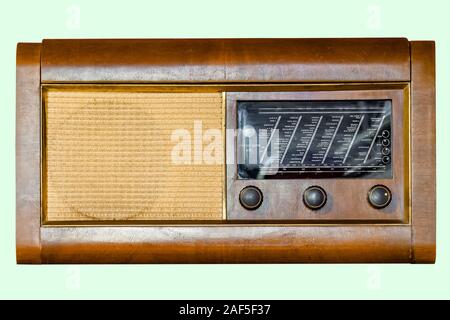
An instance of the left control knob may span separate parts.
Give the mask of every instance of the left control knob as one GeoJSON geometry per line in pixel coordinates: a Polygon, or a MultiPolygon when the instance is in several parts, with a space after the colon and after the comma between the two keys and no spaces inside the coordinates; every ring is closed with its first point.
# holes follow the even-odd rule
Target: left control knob
{"type": "Polygon", "coordinates": [[[254,210],[258,208],[262,203],[263,199],[263,195],[260,189],[256,187],[252,186],[248,186],[244,188],[240,192],[239,196],[239,200],[241,204],[245,209],[250,210],[254,210]]]}

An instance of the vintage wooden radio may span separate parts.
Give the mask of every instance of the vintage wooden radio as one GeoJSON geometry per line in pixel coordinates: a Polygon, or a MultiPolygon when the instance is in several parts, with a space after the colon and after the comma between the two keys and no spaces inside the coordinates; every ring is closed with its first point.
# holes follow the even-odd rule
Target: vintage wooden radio
{"type": "Polygon", "coordinates": [[[385,262],[432,263],[435,259],[435,63],[434,42],[402,39],[200,39],[160,40],[45,40],[41,43],[19,43],[17,50],[17,185],[17,263],[229,263],[284,262],[385,262]]]}

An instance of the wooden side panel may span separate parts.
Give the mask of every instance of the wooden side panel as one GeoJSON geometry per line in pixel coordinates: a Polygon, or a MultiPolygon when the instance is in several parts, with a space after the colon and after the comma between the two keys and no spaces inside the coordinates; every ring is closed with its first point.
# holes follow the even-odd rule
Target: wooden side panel
{"type": "Polygon", "coordinates": [[[40,55],[41,44],[21,43],[17,45],[16,94],[16,254],[18,263],[41,263],[40,250],[40,214],[41,210],[40,193],[40,173],[41,169],[40,152],[40,55]]]}
{"type": "Polygon", "coordinates": [[[64,227],[52,228],[42,227],[43,255],[43,263],[268,263],[290,263],[299,262],[303,263],[396,262],[410,262],[410,226],[364,226],[242,226],[188,227],[177,226],[169,227],[102,227],[68,228],[64,227]]]}
{"type": "Polygon", "coordinates": [[[171,39],[85,40],[43,40],[42,83],[80,82],[137,83],[153,82],[164,83],[185,83],[200,82],[204,83],[263,82],[329,82],[410,81],[410,65],[409,42],[405,39],[392,39],[171,39]]]}
{"type": "Polygon", "coordinates": [[[436,220],[436,190],[435,127],[435,47],[434,42],[428,41],[413,42],[411,44],[411,72],[412,76],[411,105],[412,167],[412,232],[413,262],[420,263],[431,263],[435,262],[436,220]]]}

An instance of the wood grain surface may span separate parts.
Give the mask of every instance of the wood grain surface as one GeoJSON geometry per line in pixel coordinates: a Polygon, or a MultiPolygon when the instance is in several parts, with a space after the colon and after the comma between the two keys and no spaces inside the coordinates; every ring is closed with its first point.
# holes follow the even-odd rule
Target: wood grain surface
{"type": "Polygon", "coordinates": [[[410,81],[410,63],[409,44],[407,39],[393,39],[161,39],[149,40],[137,39],[119,40],[115,39],[103,40],[86,39],[58,40],[43,40],[42,83],[78,82],[129,83],[190,83],[277,82],[325,82],[410,81]]]}
{"type": "Polygon", "coordinates": [[[41,219],[41,204],[40,200],[41,194],[41,154],[40,133],[41,129],[40,112],[40,58],[41,48],[40,44],[23,43],[18,45],[17,50],[16,89],[16,245],[17,263],[41,263],[40,227],[41,219]]]}
{"type": "Polygon", "coordinates": [[[436,148],[435,71],[435,43],[430,41],[411,42],[412,78],[411,85],[412,89],[411,96],[411,110],[412,182],[411,188],[412,196],[412,233],[413,261],[417,263],[434,263],[436,256],[436,154],[436,148]]]}
{"type": "Polygon", "coordinates": [[[381,263],[396,262],[411,262],[410,226],[342,226],[186,226],[89,227],[79,228],[70,227],[42,228],[43,249],[42,254],[43,263],[295,263],[310,263],[377,262],[381,263]]]}

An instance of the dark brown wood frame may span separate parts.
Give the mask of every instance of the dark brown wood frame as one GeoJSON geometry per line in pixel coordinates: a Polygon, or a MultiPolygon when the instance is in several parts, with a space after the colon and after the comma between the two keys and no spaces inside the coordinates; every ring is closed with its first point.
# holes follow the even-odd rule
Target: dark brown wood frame
{"type": "Polygon", "coordinates": [[[409,42],[405,39],[284,39],[220,40],[49,40],[39,44],[19,44],[17,49],[16,196],[16,243],[18,263],[182,263],[329,262],[392,262],[433,263],[435,258],[435,71],[434,42],[428,41],[409,42]],[[410,192],[411,196],[410,223],[400,224],[301,225],[190,225],[66,226],[42,226],[41,221],[41,99],[40,95],[41,85],[46,83],[153,84],[235,84],[247,87],[264,84],[277,86],[283,83],[307,83],[312,83],[310,90],[319,90],[324,83],[342,89],[357,83],[363,88],[370,89],[373,83],[410,83],[410,192]]]}

